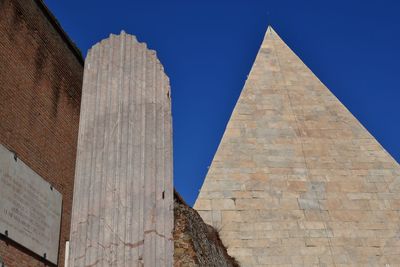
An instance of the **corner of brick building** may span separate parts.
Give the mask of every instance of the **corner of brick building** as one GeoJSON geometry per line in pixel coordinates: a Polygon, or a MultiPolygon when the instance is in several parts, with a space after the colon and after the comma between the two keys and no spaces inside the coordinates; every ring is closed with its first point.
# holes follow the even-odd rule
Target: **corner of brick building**
{"type": "MultiPolygon", "coordinates": [[[[69,239],[70,221],[72,202],[76,152],[83,71],[83,60],[79,52],[65,34],[44,5],[41,0],[2,0],[0,4],[0,97],[1,101],[0,110],[0,144],[16,153],[18,157],[62,194],[62,216],[59,249],[58,266],[64,266],[65,241],[69,239]]],[[[45,266],[45,261],[24,248],[1,236],[0,241],[0,259],[7,266],[45,266]]]]}

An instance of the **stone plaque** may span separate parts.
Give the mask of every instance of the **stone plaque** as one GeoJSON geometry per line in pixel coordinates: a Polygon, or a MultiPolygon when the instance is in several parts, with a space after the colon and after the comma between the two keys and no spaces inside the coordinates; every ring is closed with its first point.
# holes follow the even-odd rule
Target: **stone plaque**
{"type": "Polygon", "coordinates": [[[0,232],[9,238],[51,262],[57,264],[59,242],[62,199],[62,195],[47,182],[31,169],[11,152],[4,147],[0,145],[0,232]]]}

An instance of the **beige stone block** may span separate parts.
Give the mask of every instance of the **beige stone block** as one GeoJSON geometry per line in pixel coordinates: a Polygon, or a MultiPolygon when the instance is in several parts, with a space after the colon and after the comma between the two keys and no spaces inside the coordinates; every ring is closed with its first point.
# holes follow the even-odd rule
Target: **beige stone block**
{"type": "Polygon", "coordinates": [[[289,191],[300,192],[306,192],[307,190],[307,186],[306,182],[302,181],[289,181],[288,184],[288,189],[289,191]]]}
{"type": "Polygon", "coordinates": [[[249,191],[232,191],[232,198],[238,199],[241,198],[239,199],[252,198],[253,196],[253,192],[249,191]]]}
{"type": "MultiPolygon", "coordinates": [[[[231,222],[244,222],[244,220],[242,220],[240,211],[232,211],[224,210],[221,212],[222,216],[222,224],[225,225],[230,223],[231,222]]],[[[204,219],[203,215],[202,218],[204,219]]]]}
{"type": "MultiPolygon", "coordinates": [[[[400,257],[397,256],[399,255],[385,255],[386,261],[386,262],[390,262],[389,266],[391,267],[392,266],[400,265],[400,257]]],[[[386,264],[385,267],[389,265],[387,264],[386,264]]]]}
{"type": "Polygon", "coordinates": [[[390,239],[390,238],[398,236],[398,229],[376,229],[378,230],[373,230],[374,234],[374,236],[380,237],[381,238],[390,239]]]}
{"type": "Polygon", "coordinates": [[[245,190],[252,191],[264,191],[268,189],[270,185],[271,184],[267,181],[257,180],[249,180],[245,182],[244,181],[244,186],[245,190]]]}
{"type": "Polygon", "coordinates": [[[196,201],[196,209],[199,210],[211,210],[211,200],[207,199],[200,199],[196,201]]]}
{"type": "Polygon", "coordinates": [[[237,138],[241,136],[241,129],[237,128],[232,128],[230,131],[229,137],[227,135],[227,138],[233,138],[237,138]]]}
{"type": "Polygon", "coordinates": [[[335,235],[333,238],[330,238],[330,242],[332,246],[342,247],[345,246],[357,247],[362,246],[365,244],[365,240],[369,239],[368,238],[354,237],[352,237],[348,235],[343,237],[339,237],[335,235]]]}
{"type": "Polygon", "coordinates": [[[297,199],[293,198],[283,198],[279,200],[279,209],[284,210],[295,210],[299,209],[299,207],[297,199]]]}
{"type": "Polygon", "coordinates": [[[387,192],[389,191],[388,184],[384,182],[380,182],[382,183],[374,183],[375,189],[376,187],[376,192],[387,192]]]}
{"type": "Polygon", "coordinates": [[[311,221],[323,221],[330,220],[330,217],[328,212],[327,211],[319,210],[304,210],[304,213],[306,220],[311,221]]]}
{"type": "Polygon", "coordinates": [[[330,198],[332,199],[321,200],[320,202],[323,207],[328,210],[338,210],[343,208],[342,201],[341,199],[335,198],[330,198]]]}
{"type": "Polygon", "coordinates": [[[357,226],[358,229],[366,229],[379,230],[392,229],[396,229],[397,226],[399,226],[395,223],[381,222],[359,222],[357,226]]]}
{"type": "Polygon", "coordinates": [[[400,247],[386,247],[388,246],[382,248],[382,250],[383,254],[386,255],[398,255],[399,253],[399,251],[400,247]]]}
{"type": "Polygon", "coordinates": [[[306,230],[302,229],[292,229],[290,230],[289,231],[289,237],[292,238],[303,238],[307,237],[307,233],[306,230]]]}
{"type": "Polygon", "coordinates": [[[389,199],[387,200],[396,199],[400,199],[400,195],[397,193],[392,193],[387,192],[383,193],[377,193],[377,197],[374,198],[383,199],[389,199]]]}
{"type": "Polygon", "coordinates": [[[278,238],[282,239],[283,238],[289,238],[289,231],[284,230],[278,231],[280,230],[273,230],[271,231],[255,231],[254,238],[257,239],[265,239],[278,238]]]}
{"type": "Polygon", "coordinates": [[[249,228],[247,224],[239,222],[231,222],[227,224],[222,224],[221,228],[223,229],[221,230],[228,231],[240,231],[241,227],[241,225],[245,224],[247,228],[248,227],[249,228]]]}
{"type": "Polygon", "coordinates": [[[312,237],[308,237],[306,238],[305,239],[305,246],[308,247],[328,247],[330,244],[330,242],[329,238],[320,237],[310,238],[312,237]]]}
{"type": "Polygon", "coordinates": [[[274,223],[272,222],[256,222],[252,224],[253,227],[255,231],[264,231],[271,230],[275,229],[273,227],[274,223]]]}
{"type": "Polygon", "coordinates": [[[236,199],[235,204],[236,202],[236,209],[241,210],[246,210],[251,209],[255,210],[270,209],[275,209],[279,206],[278,201],[278,200],[270,198],[266,199],[261,198],[241,199],[236,199]]]}
{"type": "Polygon", "coordinates": [[[354,211],[344,210],[333,210],[329,213],[333,220],[344,221],[344,222],[348,221],[352,221],[357,222],[367,219],[368,215],[368,213],[364,211],[360,211],[352,210],[354,211]]]}
{"type": "Polygon", "coordinates": [[[245,240],[247,239],[251,239],[253,238],[252,233],[246,233],[239,231],[222,231],[218,234],[220,234],[220,238],[224,240],[241,239],[245,240]]]}
{"type": "Polygon", "coordinates": [[[272,247],[281,246],[281,239],[279,238],[269,238],[265,239],[257,239],[247,240],[247,246],[251,248],[263,248],[272,247]]]}
{"type": "MultiPolygon", "coordinates": [[[[243,265],[252,266],[257,266],[257,261],[256,257],[252,256],[237,256],[239,257],[234,258],[238,261],[243,265]]],[[[229,255],[229,252],[228,253],[229,255]]]]}
{"type": "Polygon", "coordinates": [[[306,230],[306,236],[309,237],[313,238],[316,237],[316,238],[323,237],[333,237],[334,235],[332,230],[328,229],[308,229],[310,230],[306,230]]]}
{"type": "Polygon", "coordinates": [[[296,249],[305,245],[305,239],[301,237],[297,237],[299,238],[287,238],[281,239],[282,241],[282,246],[287,247],[289,247],[292,251],[294,246],[295,250],[296,249]]]}
{"type": "Polygon", "coordinates": [[[247,241],[249,240],[237,239],[231,239],[227,240],[229,243],[231,248],[250,247],[249,245],[248,247],[247,241]]]}
{"type": "Polygon", "coordinates": [[[267,181],[269,180],[269,176],[268,173],[261,172],[258,172],[250,174],[250,179],[255,180],[267,181]]]}
{"type": "Polygon", "coordinates": [[[319,267],[320,263],[319,257],[318,256],[308,255],[306,256],[302,255],[299,255],[295,256],[291,256],[292,265],[294,266],[309,267],[319,267]]]}
{"type": "Polygon", "coordinates": [[[301,247],[299,250],[301,255],[322,255],[328,252],[329,248],[324,246],[320,246],[316,247],[301,247]]]}
{"type": "Polygon", "coordinates": [[[280,197],[279,191],[272,190],[272,188],[271,187],[269,191],[265,190],[261,191],[262,190],[256,191],[251,191],[251,198],[258,199],[266,199],[266,201],[271,201],[275,199],[280,197]]]}
{"type": "Polygon", "coordinates": [[[297,221],[278,221],[276,222],[271,222],[273,230],[289,230],[298,229],[298,226],[297,221]]]}
{"type": "Polygon", "coordinates": [[[320,221],[299,221],[298,224],[300,229],[324,229],[326,228],[324,223],[320,221]]]}
{"type": "Polygon", "coordinates": [[[250,248],[228,248],[228,253],[232,253],[229,255],[237,255],[238,257],[249,256],[253,256],[253,250],[250,248]]]}
{"type": "Polygon", "coordinates": [[[357,199],[365,199],[369,200],[371,199],[375,199],[376,197],[374,193],[358,192],[356,193],[349,193],[348,192],[347,197],[352,200],[357,199]]]}
{"type": "Polygon", "coordinates": [[[400,199],[396,199],[394,200],[390,200],[389,204],[390,202],[390,205],[391,209],[394,210],[400,211],[400,199]]]}
{"type": "Polygon", "coordinates": [[[290,257],[284,256],[274,256],[264,255],[260,255],[258,256],[257,257],[257,265],[263,264],[279,266],[285,266],[285,264],[290,267],[291,261],[290,257]]]}
{"type": "Polygon", "coordinates": [[[319,263],[318,267],[321,266],[338,267],[338,264],[335,259],[329,251],[322,255],[318,255],[319,263]]]}
{"type": "Polygon", "coordinates": [[[342,203],[342,209],[353,210],[370,210],[370,201],[368,200],[359,199],[355,200],[343,200],[342,203]]]}
{"type": "Polygon", "coordinates": [[[298,202],[300,209],[305,210],[321,210],[322,208],[318,200],[313,198],[300,198],[299,197],[298,202]]]}

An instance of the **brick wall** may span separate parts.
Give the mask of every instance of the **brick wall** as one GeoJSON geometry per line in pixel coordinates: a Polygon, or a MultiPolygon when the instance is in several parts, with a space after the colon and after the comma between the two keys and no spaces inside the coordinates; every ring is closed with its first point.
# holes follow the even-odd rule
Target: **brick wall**
{"type": "MultiPolygon", "coordinates": [[[[80,55],[39,0],[0,0],[0,143],[10,150],[15,151],[20,159],[57,189],[63,196],[63,207],[59,253],[59,266],[63,266],[64,261],[65,243],[69,236],[70,221],[75,161],[83,67],[80,55]]],[[[8,266],[45,266],[44,262],[34,254],[1,236],[0,241],[0,259],[8,266]]]]}

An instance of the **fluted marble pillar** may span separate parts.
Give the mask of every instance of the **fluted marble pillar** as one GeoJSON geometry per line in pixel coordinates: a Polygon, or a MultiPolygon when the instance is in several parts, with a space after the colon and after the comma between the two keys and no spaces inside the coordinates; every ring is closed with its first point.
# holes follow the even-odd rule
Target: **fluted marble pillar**
{"type": "Polygon", "coordinates": [[[71,231],[69,266],[172,266],[173,248],[172,232],[173,228],[172,142],[170,87],[169,81],[154,51],[148,49],[144,43],[139,43],[134,36],[122,32],[119,36],[113,35],[92,47],[88,53],[85,64],[81,109],[71,231]]]}

